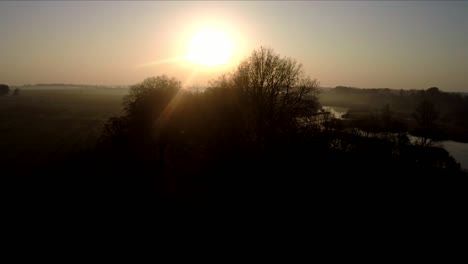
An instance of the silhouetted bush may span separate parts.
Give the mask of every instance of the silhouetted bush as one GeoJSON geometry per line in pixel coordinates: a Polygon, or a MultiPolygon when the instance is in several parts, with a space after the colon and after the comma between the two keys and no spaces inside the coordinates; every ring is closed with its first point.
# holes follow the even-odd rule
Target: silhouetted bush
{"type": "Polygon", "coordinates": [[[9,86],[4,84],[0,84],[0,96],[6,95],[8,94],[10,90],[9,86]]]}

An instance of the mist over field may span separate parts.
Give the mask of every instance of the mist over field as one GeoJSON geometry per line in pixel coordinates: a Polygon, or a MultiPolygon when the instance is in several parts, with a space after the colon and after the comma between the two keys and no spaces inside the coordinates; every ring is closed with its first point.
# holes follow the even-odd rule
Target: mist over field
{"type": "MultiPolygon", "coordinates": [[[[6,151],[2,152],[2,159],[14,163],[22,163],[26,160],[37,163],[43,160],[56,159],[67,153],[71,153],[91,147],[95,144],[107,119],[122,112],[123,108],[121,103],[124,96],[128,94],[130,87],[120,86],[69,85],[63,84],[39,84],[13,87],[21,90],[21,96],[11,97],[2,97],[1,113],[3,121],[0,130],[2,140],[1,145],[6,151]]],[[[324,109],[330,112],[332,116],[347,122],[353,119],[353,115],[370,115],[374,111],[378,111],[380,105],[391,104],[393,110],[401,115],[405,114],[409,116],[411,112],[411,107],[403,106],[399,108],[405,98],[400,98],[400,90],[390,90],[384,89],[364,90],[357,88],[324,88],[319,97],[320,102],[324,109]]],[[[463,131],[457,134],[457,129],[447,130],[457,136],[448,136],[437,144],[448,150],[461,165],[464,170],[468,169],[468,146],[465,138],[467,125],[462,122],[458,129],[463,131]]],[[[451,117],[453,113],[448,112],[444,120],[455,120],[451,117]]],[[[402,91],[408,93],[421,93],[421,91],[402,91]]],[[[467,121],[462,114],[459,122],[467,121]]],[[[452,121],[445,121],[444,124],[450,126],[452,121]]]]}

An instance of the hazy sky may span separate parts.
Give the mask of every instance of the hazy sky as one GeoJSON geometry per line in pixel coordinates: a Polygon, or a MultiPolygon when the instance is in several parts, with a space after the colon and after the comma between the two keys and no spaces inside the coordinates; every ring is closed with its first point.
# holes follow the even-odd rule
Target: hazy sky
{"type": "Polygon", "coordinates": [[[162,74],[176,76],[189,85],[202,84],[208,79],[228,71],[242,58],[261,45],[272,47],[282,55],[293,57],[303,64],[308,74],[321,82],[322,86],[346,85],[360,87],[382,87],[412,89],[423,89],[433,86],[450,91],[468,91],[468,1],[441,2],[431,1],[397,2],[346,1],[266,2],[149,2],[112,1],[93,2],[89,1],[15,2],[0,1],[0,82],[12,85],[36,83],[134,84],[147,77],[162,74]],[[234,56],[230,64],[209,70],[199,68],[173,59],[185,55],[190,35],[208,25],[220,28],[230,35],[236,45],[234,56]],[[161,63],[142,66],[143,64],[157,61],[161,63]]]}

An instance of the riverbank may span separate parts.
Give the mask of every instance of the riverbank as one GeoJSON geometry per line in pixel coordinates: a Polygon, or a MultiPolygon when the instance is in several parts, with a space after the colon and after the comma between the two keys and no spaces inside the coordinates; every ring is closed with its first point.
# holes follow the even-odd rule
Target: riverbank
{"type": "MultiPolygon", "coordinates": [[[[463,170],[468,171],[468,143],[466,142],[454,140],[446,140],[435,143],[436,145],[441,147],[447,150],[450,154],[452,156],[459,162],[463,170]]],[[[349,108],[333,106],[323,106],[323,109],[330,112],[334,118],[336,118],[340,120],[344,120],[350,118],[348,113],[350,109],[349,108]]],[[[356,117],[356,115],[350,115],[352,116],[356,117]]]]}

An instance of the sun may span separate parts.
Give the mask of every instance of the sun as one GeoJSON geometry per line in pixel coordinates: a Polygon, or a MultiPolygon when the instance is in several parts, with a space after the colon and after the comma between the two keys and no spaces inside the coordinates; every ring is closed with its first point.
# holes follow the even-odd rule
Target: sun
{"type": "Polygon", "coordinates": [[[210,67],[222,65],[227,64],[231,58],[234,48],[234,43],[226,33],[222,31],[214,30],[203,30],[205,31],[200,31],[193,35],[189,43],[187,55],[187,60],[195,64],[210,67]]]}

